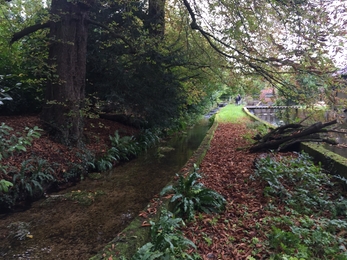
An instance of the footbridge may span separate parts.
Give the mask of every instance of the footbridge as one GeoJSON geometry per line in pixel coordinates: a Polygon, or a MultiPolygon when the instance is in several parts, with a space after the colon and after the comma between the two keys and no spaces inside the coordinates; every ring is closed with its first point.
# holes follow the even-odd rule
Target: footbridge
{"type": "Polygon", "coordinates": [[[284,111],[289,111],[290,117],[296,117],[298,113],[298,110],[303,107],[301,106],[245,106],[244,108],[248,110],[251,114],[253,114],[262,120],[266,121],[272,124],[277,125],[284,122],[282,122],[276,118],[276,113],[281,111],[286,112],[284,111]]]}

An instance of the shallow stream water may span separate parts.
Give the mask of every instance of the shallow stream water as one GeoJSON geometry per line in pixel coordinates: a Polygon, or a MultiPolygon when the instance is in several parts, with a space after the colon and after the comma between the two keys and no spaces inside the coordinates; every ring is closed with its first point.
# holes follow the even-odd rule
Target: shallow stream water
{"type": "Polygon", "coordinates": [[[25,211],[0,216],[0,259],[88,259],[94,255],[123,230],[126,226],[148,203],[163,188],[184,165],[199,146],[209,128],[206,119],[185,133],[174,137],[165,143],[161,143],[160,146],[175,148],[158,153],[158,148],[152,149],[135,160],[121,164],[111,171],[101,175],[101,179],[86,179],[74,186],[55,194],[49,194],[47,198],[33,203],[32,207],[25,211]],[[66,194],[77,197],[84,194],[88,201],[83,203],[67,199],[66,194]]]}

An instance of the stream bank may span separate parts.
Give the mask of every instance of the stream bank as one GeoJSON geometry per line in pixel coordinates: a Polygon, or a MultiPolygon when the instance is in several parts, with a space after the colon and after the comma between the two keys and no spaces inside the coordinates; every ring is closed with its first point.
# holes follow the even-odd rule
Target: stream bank
{"type": "Polygon", "coordinates": [[[199,146],[209,127],[206,121],[190,129],[183,135],[178,135],[166,143],[161,144],[162,149],[154,148],[138,158],[126,163],[121,164],[111,171],[104,174],[96,174],[77,184],[60,192],[48,195],[45,199],[34,202],[27,211],[5,214],[0,216],[0,258],[8,259],[88,259],[99,252],[102,248],[126,227],[148,203],[173,177],[183,166],[199,146]]]}
{"type": "MultiPolygon", "coordinates": [[[[151,221],[156,222],[159,218],[161,209],[166,207],[167,200],[163,200],[156,196],[155,196],[145,208],[144,207],[143,213],[147,215],[145,219],[141,213],[135,219],[130,222],[128,226],[104,247],[100,252],[90,259],[91,260],[113,259],[114,260],[119,259],[120,256],[130,259],[140,247],[150,241],[150,226],[146,225],[151,221]]],[[[182,174],[190,172],[193,170],[194,164],[199,165],[203,159],[210,146],[210,143],[219,124],[215,121],[208,131],[205,137],[199,146],[179,172],[182,174]]]]}

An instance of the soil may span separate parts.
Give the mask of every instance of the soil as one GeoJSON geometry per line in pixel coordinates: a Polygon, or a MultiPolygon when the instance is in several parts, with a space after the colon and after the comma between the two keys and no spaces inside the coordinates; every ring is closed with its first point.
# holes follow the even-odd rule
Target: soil
{"type": "MultiPolygon", "coordinates": [[[[62,199],[58,196],[47,195],[54,201],[55,206],[51,207],[41,201],[36,202],[28,209],[22,212],[0,215],[0,258],[5,259],[87,259],[95,254],[108,242],[120,232],[122,227],[136,216],[132,213],[135,207],[144,208],[154,194],[145,191],[149,189],[144,185],[143,192],[147,196],[130,198],[139,205],[132,205],[127,201],[128,191],[132,186],[130,181],[139,181],[138,177],[129,175],[126,171],[121,170],[124,165],[119,165],[114,178],[119,178],[118,185],[113,187],[114,193],[107,194],[108,206],[104,203],[103,194],[98,194],[98,186],[110,182],[107,178],[86,182],[85,187],[91,200],[99,202],[87,206],[79,204],[72,200],[62,199]],[[31,226],[44,226],[51,231],[47,234],[38,232],[29,234],[24,241],[20,241],[14,237],[18,229],[14,230],[9,228],[11,223],[17,224],[23,221],[27,222],[31,226]],[[13,254],[16,248],[22,249],[19,254],[13,254]],[[45,242],[39,247],[35,245],[41,240],[45,242]]],[[[216,131],[209,150],[200,166],[200,170],[203,174],[202,182],[208,187],[220,192],[227,200],[227,208],[225,212],[217,216],[200,214],[194,222],[188,223],[184,231],[187,237],[197,245],[197,252],[205,259],[246,259],[250,256],[252,251],[256,250],[258,259],[266,259],[269,255],[262,243],[266,238],[263,231],[256,228],[263,218],[271,213],[263,209],[263,205],[268,202],[262,193],[264,187],[262,183],[250,181],[249,177],[253,172],[253,161],[259,154],[249,153],[247,149],[239,149],[250,145],[243,136],[250,131],[242,124],[220,124],[216,131]],[[249,243],[254,237],[258,238],[256,243],[249,243]],[[211,239],[208,244],[206,238],[211,239]]],[[[42,137],[34,141],[28,151],[11,159],[12,164],[18,166],[22,160],[34,155],[40,156],[48,160],[59,164],[58,171],[66,168],[69,162],[78,160],[74,151],[54,142],[43,132],[42,137]]],[[[108,136],[118,130],[122,133],[137,133],[135,129],[110,121],[99,119],[92,119],[86,125],[87,131],[90,141],[86,146],[96,152],[101,152],[106,148],[108,136]]],[[[17,130],[26,127],[41,126],[37,115],[28,117],[0,117],[1,121],[17,130]]],[[[77,194],[81,192],[70,187],[65,192],[73,192],[77,194]]]]}

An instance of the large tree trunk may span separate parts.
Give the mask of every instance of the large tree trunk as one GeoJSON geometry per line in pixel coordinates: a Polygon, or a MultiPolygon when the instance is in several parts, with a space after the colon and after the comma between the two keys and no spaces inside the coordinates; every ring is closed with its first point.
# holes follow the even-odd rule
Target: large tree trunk
{"type": "Polygon", "coordinates": [[[42,119],[49,128],[50,132],[56,140],[67,145],[78,146],[82,145],[83,127],[83,116],[81,113],[85,92],[86,57],[87,43],[87,16],[88,6],[84,4],[66,0],[53,0],[51,7],[52,20],[50,26],[49,63],[53,69],[51,79],[47,86],[45,96],[46,102],[43,108],[42,115],[42,119]]]}

